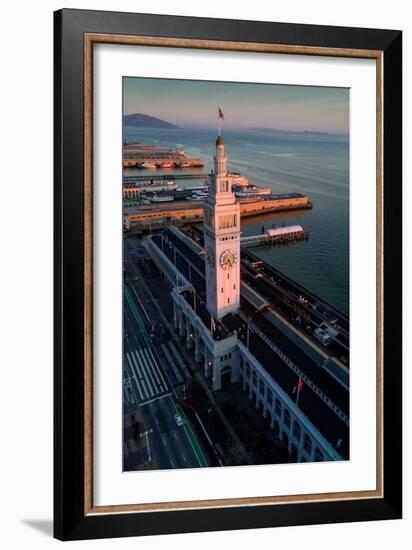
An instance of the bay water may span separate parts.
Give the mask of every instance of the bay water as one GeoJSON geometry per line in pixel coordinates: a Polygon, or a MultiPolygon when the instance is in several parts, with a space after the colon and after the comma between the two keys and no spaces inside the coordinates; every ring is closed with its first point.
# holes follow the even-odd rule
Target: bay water
{"type": "MultiPolygon", "coordinates": [[[[310,233],[308,241],[270,247],[264,246],[251,249],[255,254],[345,313],[349,315],[349,137],[341,135],[306,133],[292,133],[250,129],[243,130],[223,129],[222,134],[228,159],[228,169],[246,176],[252,184],[270,187],[273,193],[301,192],[307,195],[314,209],[265,214],[241,220],[242,235],[258,234],[264,229],[286,225],[299,224],[310,233]]],[[[206,164],[200,171],[209,172],[212,168],[215,149],[216,130],[187,128],[169,129],[145,129],[128,127],[127,139],[170,148],[183,148],[188,158],[199,158],[206,164]]],[[[201,180],[177,181],[177,186],[182,187],[202,184],[201,180]]],[[[132,169],[124,172],[129,175],[145,171],[132,169]]],[[[199,170],[189,169],[185,171],[191,173],[199,170]]],[[[173,179],[173,170],[169,179],[173,179]]]]}

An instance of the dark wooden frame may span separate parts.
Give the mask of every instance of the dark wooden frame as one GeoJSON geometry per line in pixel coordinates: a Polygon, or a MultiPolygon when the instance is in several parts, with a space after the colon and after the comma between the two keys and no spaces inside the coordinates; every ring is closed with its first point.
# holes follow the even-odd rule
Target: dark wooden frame
{"type": "Polygon", "coordinates": [[[55,154],[55,359],[54,534],[61,540],[265,527],[400,518],[402,509],[401,322],[402,242],[401,237],[402,125],[402,35],[400,31],[334,27],[76,10],[61,10],[54,15],[55,47],[55,154]],[[208,48],[277,51],[315,55],[337,55],[375,58],[381,72],[377,86],[378,112],[377,170],[382,182],[381,203],[377,203],[378,223],[377,239],[383,253],[378,258],[378,308],[384,313],[378,324],[378,352],[382,365],[380,376],[381,391],[377,411],[382,420],[378,448],[382,469],[377,485],[380,490],[373,494],[347,494],[337,498],[290,498],[256,503],[252,499],[220,505],[211,503],[194,505],[188,509],[154,507],[118,514],[115,506],[100,510],[90,501],[91,435],[87,436],[91,410],[91,375],[86,368],[91,362],[90,336],[92,328],[91,317],[91,241],[91,131],[90,94],[88,74],[93,36],[97,42],[133,43],[133,37],[169,47],[195,47],[199,41],[208,42],[208,48]]]}

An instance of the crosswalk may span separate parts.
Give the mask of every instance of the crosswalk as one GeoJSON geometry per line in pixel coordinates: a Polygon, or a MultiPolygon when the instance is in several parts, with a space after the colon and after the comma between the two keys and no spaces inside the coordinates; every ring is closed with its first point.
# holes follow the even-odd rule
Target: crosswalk
{"type": "Polygon", "coordinates": [[[144,347],[137,350],[130,351],[125,354],[126,358],[126,372],[132,384],[133,392],[139,404],[149,401],[167,393],[170,391],[168,384],[163,375],[151,348],[149,347],[144,347]]]}

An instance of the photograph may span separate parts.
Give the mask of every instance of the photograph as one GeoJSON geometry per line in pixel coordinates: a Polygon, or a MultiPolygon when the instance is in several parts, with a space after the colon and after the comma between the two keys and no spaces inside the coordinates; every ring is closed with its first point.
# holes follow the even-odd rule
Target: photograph
{"type": "Polygon", "coordinates": [[[123,250],[123,370],[122,374],[123,404],[123,471],[234,467],[339,461],[350,461],[350,216],[350,88],[337,87],[122,76],[122,181],[112,181],[122,195],[123,250]]]}
{"type": "Polygon", "coordinates": [[[197,17],[162,14],[64,9],[54,13],[54,537],[64,540],[198,533],[400,519],[402,513],[402,31],[361,25],[331,26],[314,17],[310,24],[223,17],[197,17]]]}

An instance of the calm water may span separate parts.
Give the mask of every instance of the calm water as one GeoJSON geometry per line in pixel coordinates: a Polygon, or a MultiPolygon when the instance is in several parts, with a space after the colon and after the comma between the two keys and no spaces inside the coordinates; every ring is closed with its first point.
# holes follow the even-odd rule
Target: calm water
{"type": "MultiPolygon", "coordinates": [[[[254,184],[268,186],[276,193],[299,191],[307,194],[314,206],[312,210],[263,215],[242,220],[242,231],[244,235],[260,233],[263,225],[267,228],[283,225],[300,224],[311,233],[308,241],[286,246],[253,248],[253,252],[343,311],[349,313],[349,142],[347,137],[330,135],[285,134],[262,131],[251,131],[223,130],[222,134],[224,138],[229,170],[242,173],[254,184]]],[[[212,168],[216,131],[201,129],[177,129],[169,130],[128,128],[128,138],[171,148],[182,147],[189,157],[201,158],[205,163],[205,172],[212,168]]],[[[178,182],[178,186],[193,185],[193,182],[178,182]]]]}

